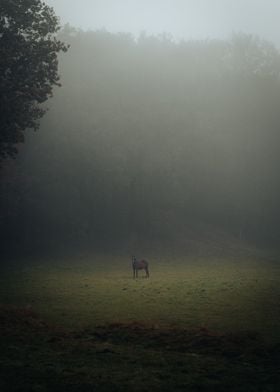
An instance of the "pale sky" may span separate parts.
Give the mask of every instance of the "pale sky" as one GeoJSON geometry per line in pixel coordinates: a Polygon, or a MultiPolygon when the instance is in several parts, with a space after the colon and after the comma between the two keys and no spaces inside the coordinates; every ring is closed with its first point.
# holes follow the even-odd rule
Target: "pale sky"
{"type": "Polygon", "coordinates": [[[130,32],[137,35],[142,31],[153,34],[165,33],[171,33],[176,39],[185,38],[203,39],[208,38],[228,38],[232,32],[244,32],[256,35],[273,42],[276,46],[280,48],[280,0],[45,0],[46,4],[52,5],[60,17],[62,24],[69,22],[72,26],[88,29],[95,30],[104,28],[112,32],[130,32]]]}

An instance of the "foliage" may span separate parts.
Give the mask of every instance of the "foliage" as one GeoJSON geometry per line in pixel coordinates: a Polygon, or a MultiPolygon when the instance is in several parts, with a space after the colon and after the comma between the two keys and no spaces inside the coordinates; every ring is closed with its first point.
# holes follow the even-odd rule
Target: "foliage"
{"type": "Polygon", "coordinates": [[[137,42],[128,34],[111,34],[105,31],[76,31],[68,27],[61,32],[60,39],[71,43],[71,51],[60,59],[60,69],[63,74],[63,86],[50,102],[51,110],[41,122],[42,131],[26,140],[25,147],[12,167],[16,180],[5,191],[5,213],[2,224],[6,235],[9,224],[14,237],[16,232],[24,246],[50,250],[52,246],[73,247],[124,248],[137,242],[151,248],[157,243],[163,247],[173,242],[178,249],[196,230],[198,236],[203,234],[193,222],[202,222],[223,229],[245,240],[278,244],[280,181],[279,177],[280,113],[279,52],[268,43],[248,35],[238,34],[224,41],[189,41],[177,43],[165,37],[151,37],[142,35],[137,42]],[[14,220],[8,218],[9,209],[14,220]]]}
{"type": "Polygon", "coordinates": [[[46,111],[40,105],[52,95],[52,89],[54,85],[59,85],[59,77],[57,72],[58,64],[57,56],[58,52],[67,50],[67,46],[55,37],[59,29],[59,22],[53,10],[40,0],[1,0],[0,7],[0,112],[1,123],[0,144],[0,160],[9,156],[14,157],[17,151],[16,145],[24,141],[23,131],[27,128],[38,129],[38,121],[46,111]]]}

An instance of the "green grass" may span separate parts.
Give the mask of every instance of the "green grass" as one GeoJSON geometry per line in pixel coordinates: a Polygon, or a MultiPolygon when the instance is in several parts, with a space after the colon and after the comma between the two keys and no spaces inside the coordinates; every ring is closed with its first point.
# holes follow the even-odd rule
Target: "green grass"
{"type": "Polygon", "coordinates": [[[151,279],[140,278],[136,280],[132,280],[132,273],[129,260],[116,257],[94,256],[90,259],[67,263],[58,261],[12,269],[2,273],[0,298],[2,303],[30,307],[46,320],[74,328],[98,325],[110,322],[119,322],[140,321],[154,324],[187,327],[206,326],[211,329],[224,331],[247,330],[251,329],[278,337],[279,314],[278,310],[280,289],[280,264],[257,260],[190,259],[168,260],[150,260],[151,279]]]}
{"type": "Polygon", "coordinates": [[[3,373],[1,391],[76,391],[80,390],[115,391],[144,391],[152,389],[159,391],[211,391],[275,391],[279,389],[280,383],[277,373],[280,339],[280,265],[255,255],[235,258],[211,257],[150,259],[150,279],[132,279],[130,261],[127,257],[95,255],[77,260],[56,260],[40,263],[13,265],[2,271],[0,299],[2,323],[0,357],[3,373]]]}

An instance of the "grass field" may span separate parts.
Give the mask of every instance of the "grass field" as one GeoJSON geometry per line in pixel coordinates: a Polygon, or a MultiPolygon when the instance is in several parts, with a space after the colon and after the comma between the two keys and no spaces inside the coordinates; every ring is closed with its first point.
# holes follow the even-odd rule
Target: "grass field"
{"type": "Polygon", "coordinates": [[[71,260],[52,260],[6,266],[1,273],[1,367],[3,372],[0,383],[0,391],[147,391],[152,388],[157,391],[277,391],[280,387],[279,371],[280,325],[280,263],[269,261],[263,256],[254,254],[237,257],[218,257],[150,258],[150,279],[139,278],[133,281],[129,257],[122,256],[102,255],[87,256],[71,260]]]}

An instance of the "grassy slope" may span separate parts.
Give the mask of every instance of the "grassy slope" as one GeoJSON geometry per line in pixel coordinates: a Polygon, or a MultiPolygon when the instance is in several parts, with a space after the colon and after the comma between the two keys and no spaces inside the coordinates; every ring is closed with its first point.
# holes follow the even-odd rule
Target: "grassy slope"
{"type": "Polygon", "coordinates": [[[277,366],[280,337],[279,321],[280,265],[262,260],[254,255],[245,257],[219,257],[175,259],[171,257],[151,260],[151,279],[132,280],[129,259],[110,256],[94,256],[71,262],[52,261],[45,264],[6,269],[1,276],[1,302],[6,305],[1,308],[1,363],[3,370],[1,391],[88,390],[119,390],[144,391],[152,388],[159,391],[179,390],[252,391],[277,391],[280,384],[277,374],[277,366]]]}

